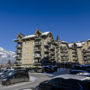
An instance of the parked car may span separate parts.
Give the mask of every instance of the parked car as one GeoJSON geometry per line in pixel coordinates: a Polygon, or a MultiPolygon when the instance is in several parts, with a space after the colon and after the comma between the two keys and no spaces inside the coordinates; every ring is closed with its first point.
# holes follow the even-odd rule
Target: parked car
{"type": "Polygon", "coordinates": [[[14,70],[10,72],[9,73],[4,75],[1,80],[2,84],[3,85],[7,85],[16,83],[25,81],[29,81],[29,75],[27,71],[23,70],[14,70]]]}
{"type": "Polygon", "coordinates": [[[87,70],[90,74],[90,65],[85,65],[86,69],[86,72],[87,70]]]}
{"type": "Polygon", "coordinates": [[[8,73],[8,70],[6,70],[2,69],[1,71],[0,69],[0,78],[4,76],[4,75],[8,73]]]}
{"type": "Polygon", "coordinates": [[[55,65],[51,66],[53,67],[55,72],[57,71],[58,67],[57,65],[55,65]]]}
{"type": "Polygon", "coordinates": [[[70,74],[76,74],[82,72],[86,72],[87,71],[88,73],[86,66],[84,65],[73,65],[70,71],[70,74]]]}
{"type": "Polygon", "coordinates": [[[53,73],[53,72],[57,71],[57,66],[53,65],[49,65],[47,66],[43,66],[43,67],[45,71],[45,72],[49,73],[53,73]]]}
{"type": "Polygon", "coordinates": [[[33,70],[38,73],[43,73],[44,72],[44,68],[42,67],[37,67],[33,70]]]}
{"type": "Polygon", "coordinates": [[[35,89],[36,90],[90,90],[90,77],[86,78],[85,76],[81,76],[75,75],[67,74],[65,75],[60,75],[50,80],[45,81],[40,83],[35,89]]]}
{"type": "Polygon", "coordinates": [[[3,73],[3,70],[0,70],[0,77],[3,73]]]}
{"type": "Polygon", "coordinates": [[[69,74],[77,74],[83,72],[84,72],[86,71],[80,70],[70,70],[69,74]]]}
{"type": "Polygon", "coordinates": [[[3,72],[0,76],[2,78],[6,75],[7,75],[11,72],[15,70],[9,70],[5,69],[7,70],[3,70],[3,72]]]}

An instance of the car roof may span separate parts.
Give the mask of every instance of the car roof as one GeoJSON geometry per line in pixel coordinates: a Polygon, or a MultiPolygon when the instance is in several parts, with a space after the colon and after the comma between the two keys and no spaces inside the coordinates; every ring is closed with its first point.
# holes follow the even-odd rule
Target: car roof
{"type": "Polygon", "coordinates": [[[78,81],[90,80],[90,77],[83,76],[77,75],[67,74],[63,74],[65,75],[59,75],[53,78],[58,78],[69,79],[80,80],[78,81]]]}

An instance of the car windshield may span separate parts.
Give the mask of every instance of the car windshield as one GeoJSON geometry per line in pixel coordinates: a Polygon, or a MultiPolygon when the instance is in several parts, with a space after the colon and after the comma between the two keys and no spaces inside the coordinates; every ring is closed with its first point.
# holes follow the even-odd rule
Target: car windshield
{"type": "Polygon", "coordinates": [[[10,76],[14,74],[16,72],[14,71],[9,71],[8,74],[8,76],[10,76]]]}

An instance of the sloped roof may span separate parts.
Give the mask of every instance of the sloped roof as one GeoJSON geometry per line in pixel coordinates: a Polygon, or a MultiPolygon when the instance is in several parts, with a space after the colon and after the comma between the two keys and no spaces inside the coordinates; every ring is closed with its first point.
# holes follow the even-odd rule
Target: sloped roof
{"type": "Polygon", "coordinates": [[[51,32],[43,32],[42,35],[47,35],[51,32]]]}
{"type": "Polygon", "coordinates": [[[30,35],[23,37],[23,39],[32,38],[36,36],[37,35],[30,35]]]}
{"type": "MultiPolygon", "coordinates": [[[[22,38],[24,39],[33,38],[37,36],[35,35],[28,35],[24,37],[22,38]]],[[[41,33],[42,37],[44,35],[47,35],[51,32],[45,32],[41,33]]]]}
{"type": "MultiPolygon", "coordinates": [[[[76,43],[77,47],[82,47],[85,42],[76,42],[75,45],[76,43]]],[[[69,46],[71,49],[73,47],[74,43],[70,43],[69,46]]]]}
{"type": "Polygon", "coordinates": [[[73,46],[73,43],[69,43],[71,44],[68,44],[70,48],[73,46]]]}

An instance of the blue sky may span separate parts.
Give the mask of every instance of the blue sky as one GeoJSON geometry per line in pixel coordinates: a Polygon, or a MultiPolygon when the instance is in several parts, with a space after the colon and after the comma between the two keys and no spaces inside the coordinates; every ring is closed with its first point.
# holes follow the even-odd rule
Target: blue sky
{"type": "Polygon", "coordinates": [[[0,46],[6,49],[7,50],[15,51],[16,50],[15,45],[16,47],[16,43],[13,42],[13,39],[15,39],[17,34],[18,33],[20,32],[26,35],[33,34],[37,28],[41,30],[42,32],[49,31],[53,33],[55,40],[58,33],[59,37],[60,35],[60,39],[69,42],[73,42],[86,40],[90,38],[90,0],[0,0],[0,46]]]}

